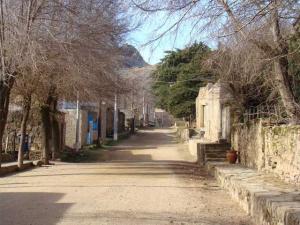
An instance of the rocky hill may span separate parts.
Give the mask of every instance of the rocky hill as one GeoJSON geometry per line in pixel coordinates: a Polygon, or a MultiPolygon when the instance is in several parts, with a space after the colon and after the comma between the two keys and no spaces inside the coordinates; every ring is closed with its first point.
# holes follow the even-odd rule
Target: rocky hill
{"type": "Polygon", "coordinates": [[[127,44],[121,47],[121,53],[122,51],[121,60],[123,65],[121,66],[124,68],[141,68],[149,65],[146,63],[141,55],[137,49],[131,45],[127,44]]]}

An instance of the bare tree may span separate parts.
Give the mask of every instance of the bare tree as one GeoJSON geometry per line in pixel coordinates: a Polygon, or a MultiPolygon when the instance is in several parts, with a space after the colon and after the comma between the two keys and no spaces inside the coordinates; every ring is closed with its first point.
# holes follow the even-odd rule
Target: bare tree
{"type": "MultiPolygon", "coordinates": [[[[1,39],[0,48],[1,53],[0,58],[2,63],[0,85],[0,123],[0,140],[2,140],[7,115],[10,93],[16,81],[22,76],[22,81],[28,88],[33,76],[34,90],[27,89],[28,93],[23,93],[24,99],[24,112],[21,132],[24,136],[26,129],[26,123],[30,109],[30,101],[32,97],[39,102],[43,130],[43,162],[48,165],[51,142],[53,142],[52,131],[57,102],[60,98],[73,100],[76,92],[80,90],[82,98],[91,99],[104,93],[107,95],[120,85],[116,83],[115,73],[117,69],[116,63],[119,45],[127,31],[127,20],[123,17],[122,6],[118,0],[107,1],[103,0],[90,1],[76,0],[66,1],[30,0],[26,1],[1,1],[1,30],[0,35],[1,39]]],[[[18,154],[22,155],[22,143],[18,154]]],[[[22,156],[19,161],[21,167],[22,156]]]]}
{"type": "Polygon", "coordinates": [[[167,13],[165,24],[171,24],[166,28],[162,25],[163,30],[151,41],[156,41],[163,37],[166,33],[175,32],[179,29],[180,25],[187,23],[192,24],[194,34],[199,32],[208,31],[212,31],[220,42],[230,36],[234,36],[238,39],[239,43],[248,43],[260,49],[264,54],[264,60],[269,60],[273,64],[272,73],[272,78],[291,123],[299,123],[300,119],[300,109],[299,104],[296,100],[289,77],[290,77],[288,55],[292,53],[289,51],[288,42],[292,35],[300,32],[300,8],[298,0],[270,0],[266,1],[258,0],[237,1],[225,0],[213,0],[209,1],[195,0],[171,1],[144,0],[142,1],[132,1],[135,6],[148,15],[162,11],[167,13]]]}
{"type": "Polygon", "coordinates": [[[48,141],[54,141],[53,128],[53,124],[57,101],[62,98],[71,101],[74,99],[79,90],[81,99],[88,101],[98,100],[99,96],[103,97],[110,96],[115,90],[120,88],[116,78],[117,68],[118,45],[126,31],[126,24],[122,21],[118,21],[118,1],[114,1],[108,2],[99,0],[86,3],[86,1],[75,0],[70,2],[65,8],[73,10],[67,10],[56,16],[65,22],[62,26],[66,23],[67,29],[64,36],[60,36],[60,28],[57,33],[57,28],[50,34],[62,40],[61,42],[51,41],[51,35],[49,38],[51,44],[47,49],[48,54],[43,73],[45,77],[39,85],[43,88],[40,100],[41,106],[41,115],[43,127],[44,141],[43,161],[47,165],[51,145],[54,145],[48,141]]]}
{"type": "MultiPolygon", "coordinates": [[[[11,90],[15,82],[16,77],[20,75],[19,67],[23,62],[26,57],[30,57],[35,45],[36,35],[39,33],[35,26],[42,12],[45,8],[48,1],[43,0],[13,1],[0,0],[0,59],[1,63],[0,80],[0,139],[1,144],[6,123],[11,90]]],[[[1,161],[2,143],[0,146],[0,167],[1,165],[1,161]]]]}

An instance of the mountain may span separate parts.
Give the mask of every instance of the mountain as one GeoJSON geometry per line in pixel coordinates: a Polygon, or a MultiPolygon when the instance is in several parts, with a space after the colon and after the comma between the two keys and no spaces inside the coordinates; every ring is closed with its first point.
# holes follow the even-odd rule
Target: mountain
{"type": "Polygon", "coordinates": [[[122,67],[125,68],[141,68],[147,66],[149,65],[144,61],[144,60],[140,53],[139,52],[134,46],[127,44],[126,44],[121,47],[121,57],[122,67]]]}

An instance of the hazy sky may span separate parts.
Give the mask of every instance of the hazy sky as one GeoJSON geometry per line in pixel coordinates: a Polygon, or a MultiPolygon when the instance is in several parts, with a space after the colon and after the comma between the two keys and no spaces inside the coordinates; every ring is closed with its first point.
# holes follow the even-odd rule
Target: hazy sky
{"type": "Polygon", "coordinates": [[[195,41],[202,41],[212,46],[214,42],[208,41],[204,34],[200,35],[191,35],[190,32],[192,30],[192,26],[186,23],[180,26],[180,30],[176,33],[171,33],[158,41],[153,44],[148,45],[144,46],[148,41],[156,37],[157,34],[161,34],[163,30],[170,26],[174,20],[167,23],[161,30],[157,31],[157,28],[164,22],[165,18],[165,14],[161,13],[146,20],[138,29],[131,33],[127,41],[134,46],[139,50],[145,61],[151,64],[155,64],[159,62],[164,56],[164,52],[168,50],[173,50],[177,48],[182,49],[187,45],[195,41]]]}

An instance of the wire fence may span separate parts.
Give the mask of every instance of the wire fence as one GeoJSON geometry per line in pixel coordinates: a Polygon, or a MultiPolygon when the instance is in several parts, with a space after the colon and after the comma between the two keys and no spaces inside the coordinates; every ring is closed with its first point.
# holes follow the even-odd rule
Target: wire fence
{"type": "Polygon", "coordinates": [[[286,114],[283,108],[277,105],[262,105],[255,107],[251,107],[247,109],[243,115],[243,122],[245,122],[258,119],[266,119],[273,123],[287,123],[288,121],[286,114]]]}

